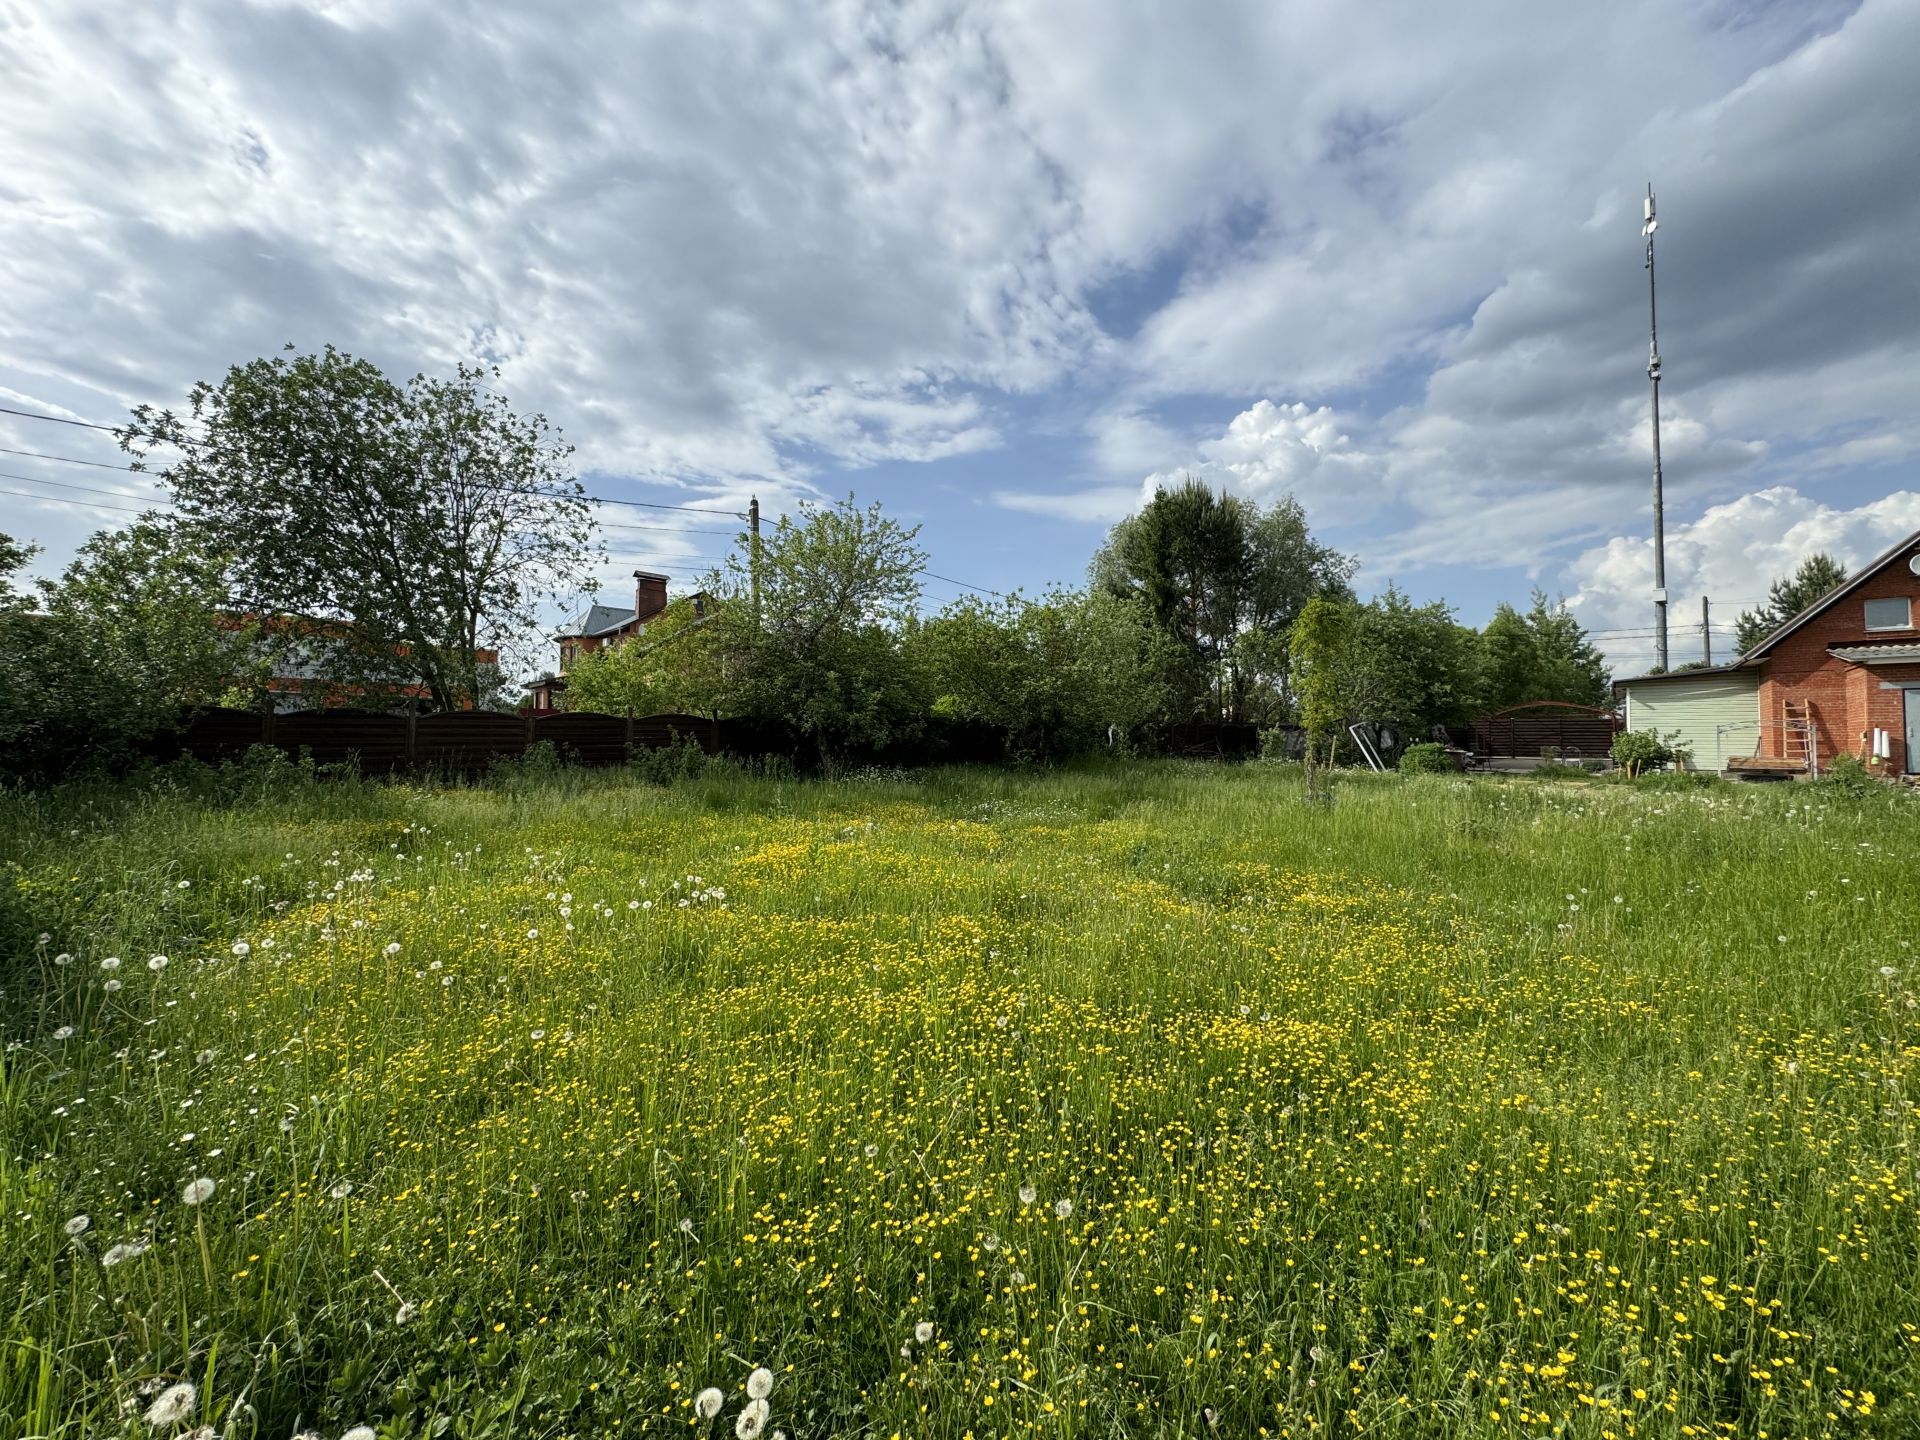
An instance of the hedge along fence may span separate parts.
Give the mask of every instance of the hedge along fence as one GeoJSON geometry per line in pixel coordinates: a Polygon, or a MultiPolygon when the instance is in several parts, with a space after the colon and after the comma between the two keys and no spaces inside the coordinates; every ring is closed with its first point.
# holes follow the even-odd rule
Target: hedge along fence
{"type": "Polygon", "coordinates": [[[469,711],[416,715],[340,710],[305,711],[282,715],[222,708],[201,710],[181,729],[154,744],[159,756],[186,755],[211,763],[240,758],[251,746],[267,744],[295,757],[306,751],[316,764],[351,764],[366,774],[383,774],[413,769],[482,772],[498,757],[519,758],[538,742],[549,742],[569,762],[587,765],[623,764],[633,750],[666,746],[688,738],[710,753],[764,754],[769,748],[761,737],[735,724],[680,713],[635,717],[585,712],[557,712],[535,716],[469,711]]]}

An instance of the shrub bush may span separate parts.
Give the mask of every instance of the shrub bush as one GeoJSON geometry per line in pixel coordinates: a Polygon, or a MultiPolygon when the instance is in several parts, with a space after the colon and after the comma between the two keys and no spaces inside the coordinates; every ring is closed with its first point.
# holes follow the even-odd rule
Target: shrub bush
{"type": "Polygon", "coordinates": [[[649,783],[668,785],[706,777],[717,772],[731,770],[733,766],[723,758],[709,755],[692,735],[677,735],[672,743],[664,746],[636,747],[629,754],[628,767],[630,772],[649,783]]]}
{"type": "Polygon", "coordinates": [[[1627,730],[1614,737],[1610,750],[1613,759],[1630,778],[1667,764],[1682,767],[1690,757],[1690,751],[1677,745],[1678,731],[1663,736],[1651,730],[1627,730]]]}
{"type": "Polygon", "coordinates": [[[1874,786],[1874,777],[1860,757],[1849,754],[1840,754],[1831,761],[1820,783],[1834,791],[1851,796],[1865,797],[1874,786]]]}
{"type": "Polygon", "coordinates": [[[1399,759],[1398,768],[1404,774],[1438,774],[1453,773],[1457,768],[1444,746],[1434,742],[1420,742],[1407,747],[1399,759]]]}

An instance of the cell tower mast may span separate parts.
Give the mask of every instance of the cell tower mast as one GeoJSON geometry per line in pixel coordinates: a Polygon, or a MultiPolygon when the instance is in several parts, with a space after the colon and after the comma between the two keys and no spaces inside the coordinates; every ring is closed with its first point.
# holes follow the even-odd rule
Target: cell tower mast
{"type": "Polygon", "coordinates": [[[1657,666],[1662,672],[1668,668],[1668,604],[1664,568],[1664,511],[1660,429],[1660,398],[1661,362],[1657,341],[1657,310],[1655,276],[1655,234],[1658,225],[1653,187],[1649,181],[1645,202],[1642,234],[1646,242],[1645,265],[1648,277],[1649,297],[1650,347],[1647,369],[1651,387],[1651,432],[1653,476],[1654,598],[1657,666]]]}

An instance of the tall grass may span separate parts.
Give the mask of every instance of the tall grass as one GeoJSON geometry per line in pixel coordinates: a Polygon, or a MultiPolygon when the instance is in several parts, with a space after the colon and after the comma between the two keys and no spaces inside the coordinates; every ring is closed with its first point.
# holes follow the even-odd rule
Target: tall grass
{"type": "Polygon", "coordinates": [[[1684,791],[1383,777],[1344,782],[1332,807],[1304,805],[1295,771],[1147,764],[1036,776],[956,771],[814,783],[697,776],[670,787],[578,771],[470,788],[315,783],[291,775],[1,798],[4,1056],[0,1058],[0,1436],[189,1433],[274,1437],[371,1425],[383,1436],[825,1435],[1780,1435],[1920,1433],[1913,940],[1920,931],[1920,820],[1901,796],[1844,797],[1805,785],[1684,791]],[[155,1427],[144,1414],[184,1381],[192,1413],[155,1427]],[[744,1387],[757,1366],[773,1377],[763,1409],[744,1387]]]}

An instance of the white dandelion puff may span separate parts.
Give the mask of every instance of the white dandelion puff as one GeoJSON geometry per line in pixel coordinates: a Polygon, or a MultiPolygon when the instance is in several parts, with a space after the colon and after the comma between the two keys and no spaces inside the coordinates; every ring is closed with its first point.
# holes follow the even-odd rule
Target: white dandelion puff
{"type": "Polygon", "coordinates": [[[147,964],[149,969],[155,973],[165,970],[170,963],[170,958],[163,954],[155,954],[150,956],[147,964]]]}
{"type": "Polygon", "coordinates": [[[1073,1203],[1071,1199],[1063,1198],[1055,1202],[1054,1211],[1056,1217],[1063,1220],[1071,1216],[1073,1209],[1073,1203]]]}
{"type": "Polygon", "coordinates": [[[121,958],[117,956],[107,956],[100,961],[99,967],[102,971],[111,972],[117,970],[122,964],[121,958]]]}
{"type": "Polygon", "coordinates": [[[74,957],[70,952],[62,952],[54,956],[54,964],[61,966],[67,966],[72,964],[74,957]]]}
{"type": "Polygon", "coordinates": [[[191,1414],[197,1401],[197,1388],[190,1382],[182,1381],[169,1386],[158,1395],[146,1412],[145,1420],[148,1425],[157,1428],[165,1428],[177,1425],[191,1414]]]}
{"type": "Polygon", "coordinates": [[[72,1038],[75,1033],[75,1028],[71,1025],[64,1025],[55,1029],[52,1033],[52,1038],[57,1041],[62,1041],[72,1038]]]}
{"type": "Polygon", "coordinates": [[[191,1206],[198,1206],[212,1196],[216,1188],[216,1182],[210,1177],[201,1176],[188,1183],[182,1191],[182,1201],[191,1206]]]}
{"type": "Polygon", "coordinates": [[[151,1247],[151,1241],[145,1237],[140,1237],[132,1241],[114,1245],[103,1254],[101,1262],[105,1267],[113,1267],[144,1254],[151,1247]]]}
{"type": "Polygon", "coordinates": [[[739,1440],[757,1440],[763,1431],[770,1413],[770,1405],[766,1399],[752,1399],[742,1410],[736,1420],[735,1433],[739,1440]]]}
{"type": "Polygon", "coordinates": [[[1893,978],[1897,973],[1897,968],[1891,965],[1883,965],[1879,967],[1878,973],[1883,978],[1893,978]]]}
{"type": "Polygon", "coordinates": [[[542,1040],[546,1037],[547,1031],[542,1028],[536,1028],[530,1032],[530,1039],[534,1042],[538,1042],[542,1040]]]}
{"type": "Polygon", "coordinates": [[[914,1340],[921,1345],[927,1345],[934,1339],[935,1327],[931,1321],[923,1320],[914,1325],[914,1340]]]}
{"type": "Polygon", "coordinates": [[[537,927],[531,928],[527,931],[527,939],[537,939],[539,935],[539,931],[537,927]]]}
{"type": "Polygon", "coordinates": [[[981,1241],[983,1249],[989,1253],[997,1251],[1001,1243],[1000,1238],[997,1234],[989,1232],[983,1236],[981,1241]]]}
{"type": "Polygon", "coordinates": [[[205,1049],[198,1052],[195,1057],[196,1065],[204,1066],[213,1062],[216,1053],[211,1049],[205,1049]]]}
{"type": "Polygon", "coordinates": [[[699,1392],[694,1399],[694,1409],[699,1418],[710,1421],[718,1415],[724,1403],[724,1394],[718,1387],[707,1387],[699,1392]]]}
{"type": "Polygon", "coordinates": [[[83,1212],[70,1218],[63,1226],[64,1233],[69,1237],[78,1237],[90,1228],[90,1217],[83,1212]]]}
{"type": "Polygon", "coordinates": [[[109,993],[115,993],[123,988],[123,982],[116,978],[109,978],[103,984],[103,989],[109,993]]]}
{"type": "Polygon", "coordinates": [[[395,1324],[402,1326],[406,1325],[416,1318],[419,1312],[419,1307],[415,1302],[407,1301],[398,1306],[395,1316],[395,1324]]]}
{"type": "Polygon", "coordinates": [[[1012,1285],[1016,1287],[1023,1287],[1026,1283],[1026,1278],[1023,1271],[1016,1269],[1009,1273],[1009,1279],[1012,1285]]]}
{"type": "Polygon", "coordinates": [[[243,958],[251,953],[251,945],[245,939],[234,941],[231,947],[231,952],[234,956],[243,958]]]}
{"type": "Polygon", "coordinates": [[[876,1144],[868,1143],[863,1148],[863,1152],[866,1158],[870,1159],[877,1156],[879,1148],[876,1144]]]}
{"type": "Polygon", "coordinates": [[[771,1370],[763,1366],[755,1368],[749,1375],[746,1382],[746,1390],[749,1397],[755,1400],[765,1400],[770,1394],[774,1384],[774,1376],[771,1370]]]}
{"type": "Polygon", "coordinates": [[[1024,1205],[1030,1205],[1034,1203],[1037,1197],[1037,1190],[1035,1186],[1029,1183],[1020,1186],[1018,1192],[1020,1202],[1024,1205]]]}
{"type": "Polygon", "coordinates": [[[350,1181],[342,1180],[334,1185],[329,1192],[330,1198],[336,1201],[343,1201],[350,1196],[354,1188],[350,1181]]]}
{"type": "Polygon", "coordinates": [[[692,1219],[688,1217],[684,1217],[678,1221],[678,1228],[682,1234],[691,1236],[694,1232],[695,1227],[692,1219]]]}
{"type": "Polygon", "coordinates": [[[340,1440],[376,1440],[376,1433],[372,1427],[363,1424],[354,1426],[342,1433],[340,1440]]]}
{"type": "Polygon", "coordinates": [[[390,957],[397,955],[401,952],[402,947],[400,942],[394,941],[387,944],[384,949],[384,954],[390,957]]]}

